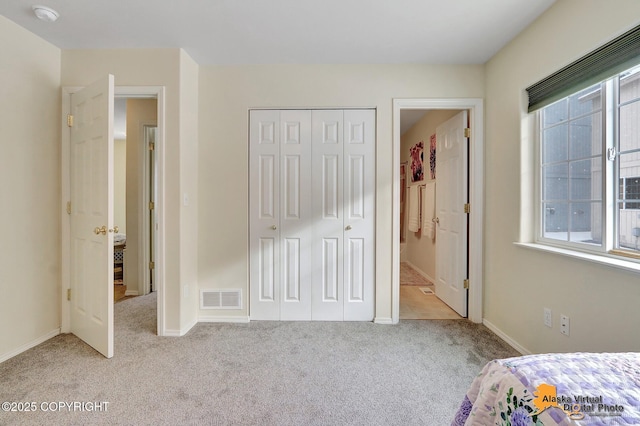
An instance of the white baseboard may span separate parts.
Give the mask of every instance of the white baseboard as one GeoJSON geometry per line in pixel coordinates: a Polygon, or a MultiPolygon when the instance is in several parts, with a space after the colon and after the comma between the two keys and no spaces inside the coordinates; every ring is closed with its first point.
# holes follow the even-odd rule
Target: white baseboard
{"type": "Polygon", "coordinates": [[[248,316],[231,317],[223,316],[201,315],[198,320],[198,322],[215,323],[249,323],[250,321],[248,316]]]}
{"type": "Polygon", "coordinates": [[[384,317],[376,317],[373,322],[376,324],[388,325],[392,325],[394,324],[392,318],[384,317]]]}
{"type": "Polygon", "coordinates": [[[416,266],[409,261],[408,260],[404,262],[406,263],[413,269],[421,275],[421,276],[430,281],[430,282],[435,284],[435,279],[431,277],[426,273],[416,266]]]}
{"type": "Polygon", "coordinates": [[[125,296],[138,296],[139,294],[138,290],[126,290],[125,292],[125,296]]]}
{"type": "Polygon", "coordinates": [[[60,328],[57,328],[39,337],[9,352],[0,355],[0,363],[5,361],[44,342],[60,334],[60,328]]]}
{"type": "Polygon", "coordinates": [[[499,337],[512,347],[523,355],[529,355],[533,353],[525,348],[514,340],[493,324],[487,320],[483,318],[483,324],[499,337]]]}
{"type": "Polygon", "coordinates": [[[164,332],[163,336],[168,337],[180,337],[185,335],[198,323],[198,319],[194,319],[184,327],[180,329],[165,329],[164,332]]]}

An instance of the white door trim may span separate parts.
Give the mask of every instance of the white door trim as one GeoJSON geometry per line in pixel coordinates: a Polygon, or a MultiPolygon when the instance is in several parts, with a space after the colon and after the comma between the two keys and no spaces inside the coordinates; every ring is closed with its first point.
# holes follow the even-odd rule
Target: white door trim
{"type": "Polygon", "coordinates": [[[459,110],[468,110],[471,132],[469,152],[469,200],[471,207],[469,218],[469,277],[470,285],[468,298],[469,302],[468,319],[475,323],[481,323],[483,318],[483,234],[484,190],[484,124],[483,98],[452,98],[450,99],[393,99],[393,133],[392,142],[393,150],[392,223],[392,323],[399,323],[400,293],[399,266],[400,262],[400,148],[400,116],[401,110],[425,110],[436,109],[459,110]]]}
{"type": "MultiPolygon", "coordinates": [[[[160,337],[166,335],[166,330],[164,310],[165,304],[164,280],[165,256],[164,206],[165,206],[164,180],[165,119],[165,90],[163,86],[115,86],[115,95],[131,97],[157,97],[157,129],[156,148],[157,198],[156,203],[158,223],[157,238],[155,242],[156,263],[157,319],[157,332],[160,337]]],[[[62,196],[61,205],[61,278],[62,282],[61,301],[61,333],[70,333],[70,304],[67,300],[67,291],[70,287],[70,218],[66,211],[67,203],[70,199],[70,132],[67,126],[67,115],[70,110],[70,95],[76,92],[83,87],[62,87],[61,148],[61,192],[62,196]]]]}

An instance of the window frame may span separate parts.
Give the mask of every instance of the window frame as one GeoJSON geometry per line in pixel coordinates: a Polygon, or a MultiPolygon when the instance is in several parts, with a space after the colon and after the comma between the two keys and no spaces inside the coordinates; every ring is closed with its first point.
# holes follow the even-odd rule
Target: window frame
{"type": "MultiPolygon", "coordinates": [[[[640,250],[635,250],[620,248],[619,241],[619,213],[618,209],[620,179],[619,174],[619,142],[620,106],[619,102],[620,72],[614,76],[600,82],[603,95],[601,111],[602,127],[602,139],[600,159],[602,167],[601,222],[600,226],[602,235],[601,241],[599,245],[554,239],[544,236],[544,204],[543,193],[544,187],[543,164],[543,110],[551,105],[563,100],[580,92],[580,89],[544,107],[530,113],[534,119],[534,218],[534,224],[533,235],[535,244],[570,252],[580,252],[600,257],[618,259],[640,264],[640,250]],[[615,153],[615,158],[610,160],[608,154],[612,148],[615,153]]],[[[570,239],[570,230],[568,229],[567,239],[570,239]]],[[[570,201],[569,193],[566,202],[570,201]]]]}

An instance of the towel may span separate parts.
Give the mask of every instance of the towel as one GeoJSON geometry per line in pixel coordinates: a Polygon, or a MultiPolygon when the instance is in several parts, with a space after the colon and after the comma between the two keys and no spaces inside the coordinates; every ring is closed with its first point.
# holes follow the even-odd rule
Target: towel
{"type": "Polygon", "coordinates": [[[435,225],[434,221],[435,217],[435,181],[429,181],[422,189],[421,217],[422,219],[422,234],[429,237],[431,240],[435,239],[435,225]]]}
{"type": "Polygon", "coordinates": [[[407,229],[412,232],[418,232],[420,228],[420,194],[418,185],[414,185],[409,187],[408,196],[409,205],[408,218],[408,224],[407,229]]]}

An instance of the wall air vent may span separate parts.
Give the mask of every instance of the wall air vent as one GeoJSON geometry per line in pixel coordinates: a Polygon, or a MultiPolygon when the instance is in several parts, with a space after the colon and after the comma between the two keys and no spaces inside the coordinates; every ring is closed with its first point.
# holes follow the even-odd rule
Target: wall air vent
{"type": "Polygon", "coordinates": [[[200,290],[200,309],[242,309],[242,291],[239,289],[223,289],[219,290],[207,289],[200,290]]]}

